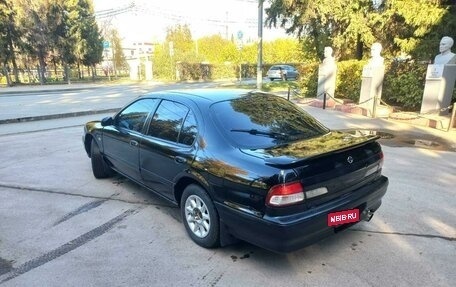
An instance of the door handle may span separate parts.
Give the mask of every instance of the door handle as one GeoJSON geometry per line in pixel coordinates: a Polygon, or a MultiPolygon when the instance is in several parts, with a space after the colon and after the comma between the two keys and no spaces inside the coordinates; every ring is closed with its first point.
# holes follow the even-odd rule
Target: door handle
{"type": "Polygon", "coordinates": [[[130,140],[130,145],[135,147],[138,146],[139,143],[135,140],[130,140]]]}
{"type": "Polygon", "coordinates": [[[183,157],[179,156],[176,156],[174,160],[176,161],[174,162],[181,164],[186,163],[187,160],[183,157]]]}

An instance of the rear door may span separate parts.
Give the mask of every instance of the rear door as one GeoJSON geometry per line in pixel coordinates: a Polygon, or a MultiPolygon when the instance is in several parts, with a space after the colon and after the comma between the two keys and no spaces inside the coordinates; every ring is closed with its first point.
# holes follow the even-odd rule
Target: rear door
{"type": "Polygon", "coordinates": [[[149,115],[154,112],[159,100],[157,99],[141,99],[128,106],[115,116],[114,120],[114,124],[111,126],[104,127],[103,134],[103,149],[106,157],[111,162],[115,169],[127,176],[140,181],[139,162],[139,144],[141,140],[146,121],[149,115]]]}
{"type": "Polygon", "coordinates": [[[141,175],[144,182],[148,187],[158,192],[169,199],[174,200],[173,191],[172,193],[174,181],[177,175],[187,170],[192,161],[196,153],[195,140],[198,132],[196,119],[192,110],[184,104],[168,100],[163,100],[158,107],[147,129],[146,135],[141,143],[140,154],[140,163],[141,175]]]}

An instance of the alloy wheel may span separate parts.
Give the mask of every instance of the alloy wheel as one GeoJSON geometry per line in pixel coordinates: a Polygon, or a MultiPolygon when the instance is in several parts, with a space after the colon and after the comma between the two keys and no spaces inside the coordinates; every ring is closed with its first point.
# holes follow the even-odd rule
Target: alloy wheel
{"type": "Polygon", "coordinates": [[[209,233],[211,226],[210,216],[209,211],[204,201],[200,197],[195,195],[190,195],[187,199],[185,203],[185,218],[193,234],[199,238],[205,238],[209,233]]]}

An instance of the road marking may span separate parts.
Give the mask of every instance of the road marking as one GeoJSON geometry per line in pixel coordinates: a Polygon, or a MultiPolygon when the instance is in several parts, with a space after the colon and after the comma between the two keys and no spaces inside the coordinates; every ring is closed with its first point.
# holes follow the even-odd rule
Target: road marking
{"type": "Polygon", "coordinates": [[[437,235],[421,234],[410,233],[392,232],[373,231],[356,229],[349,229],[349,231],[361,232],[370,233],[380,234],[389,235],[411,236],[417,237],[428,238],[434,238],[441,239],[449,241],[456,241],[456,238],[437,235]]]}
{"type": "Polygon", "coordinates": [[[117,224],[122,221],[127,217],[138,212],[134,209],[129,209],[118,216],[114,218],[100,226],[80,236],[53,250],[31,260],[21,265],[16,268],[13,268],[10,272],[5,274],[4,279],[1,279],[0,284],[6,282],[32,270],[66,254],[67,253],[74,250],[79,247],[102,235],[111,229],[117,224]]]}
{"type": "Polygon", "coordinates": [[[81,206],[75,210],[69,213],[68,213],[61,218],[55,222],[53,226],[55,226],[70,219],[75,216],[86,212],[92,209],[96,208],[108,200],[109,199],[101,199],[103,200],[98,200],[87,203],[81,206]]]}
{"type": "Polygon", "coordinates": [[[39,192],[54,194],[66,195],[78,197],[95,199],[115,201],[127,203],[132,204],[144,205],[149,206],[155,206],[167,208],[177,208],[177,205],[169,204],[164,204],[147,202],[143,201],[125,200],[121,199],[111,197],[119,194],[112,195],[109,197],[95,196],[89,195],[79,194],[53,190],[49,190],[37,188],[17,185],[5,184],[0,182],[0,188],[4,188],[20,190],[26,191],[39,192]]]}

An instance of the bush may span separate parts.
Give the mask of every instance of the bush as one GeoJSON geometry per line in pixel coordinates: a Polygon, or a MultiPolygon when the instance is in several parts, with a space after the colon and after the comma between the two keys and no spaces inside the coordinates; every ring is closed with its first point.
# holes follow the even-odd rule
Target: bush
{"type": "Polygon", "coordinates": [[[362,71],[363,67],[366,63],[365,61],[351,60],[346,61],[342,61],[337,63],[336,91],[335,93],[337,98],[349,99],[355,102],[355,103],[359,102],[361,86],[362,78],[362,71]]]}
{"type": "Polygon", "coordinates": [[[386,69],[383,87],[383,92],[382,99],[389,104],[399,106],[403,108],[403,110],[414,111],[418,111],[421,106],[424,88],[427,65],[420,64],[409,62],[394,62],[386,69]]]}
{"type": "Polygon", "coordinates": [[[318,76],[318,63],[313,63],[309,64],[304,67],[300,67],[299,72],[300,70],[299,84],[301,92],[301,96],[305,97],[312,98],[317,96],[318,76]]]}
{"type": "MultiPolygon", "coordinates": [[[[394,62],[391,64],[386,63],[382,95],[382,100],[390,105],[399,106],[405,111],[418,111],[421,107],[422,100],[424,89],[427,64],[422,64],[410,62],[394,62]]],[[[362,70],[367,61],[350,60],[337,63],[336,93],[336,98],[352,99],[356,104],[359,101],[362,78],[362,70]]],[[[317,96],[318,76],[318,69],[319,63],[313,63],[301,68],[301,74],[299,84],[301,91],[301,96],[313,98],[317,96]]],[[[456,102],[456,88],[453,93],[452,102],[456,102]]]]}
{"type": "MultiPolygon", "coordinates": [[[[364,61],[351,60],[351,61],[337,62],[336,90],[335,93],[337,98],[347,98],[356,102],[359,100],[359,96],[361,85],[361,78],[362,68],[365,63],[364,61]]],[[[319,63],[312,63],[302,68],[299,84],[301,89],[302,96],[307,97],[317,97],[318,79],[318,73],[319,63]]]]}

